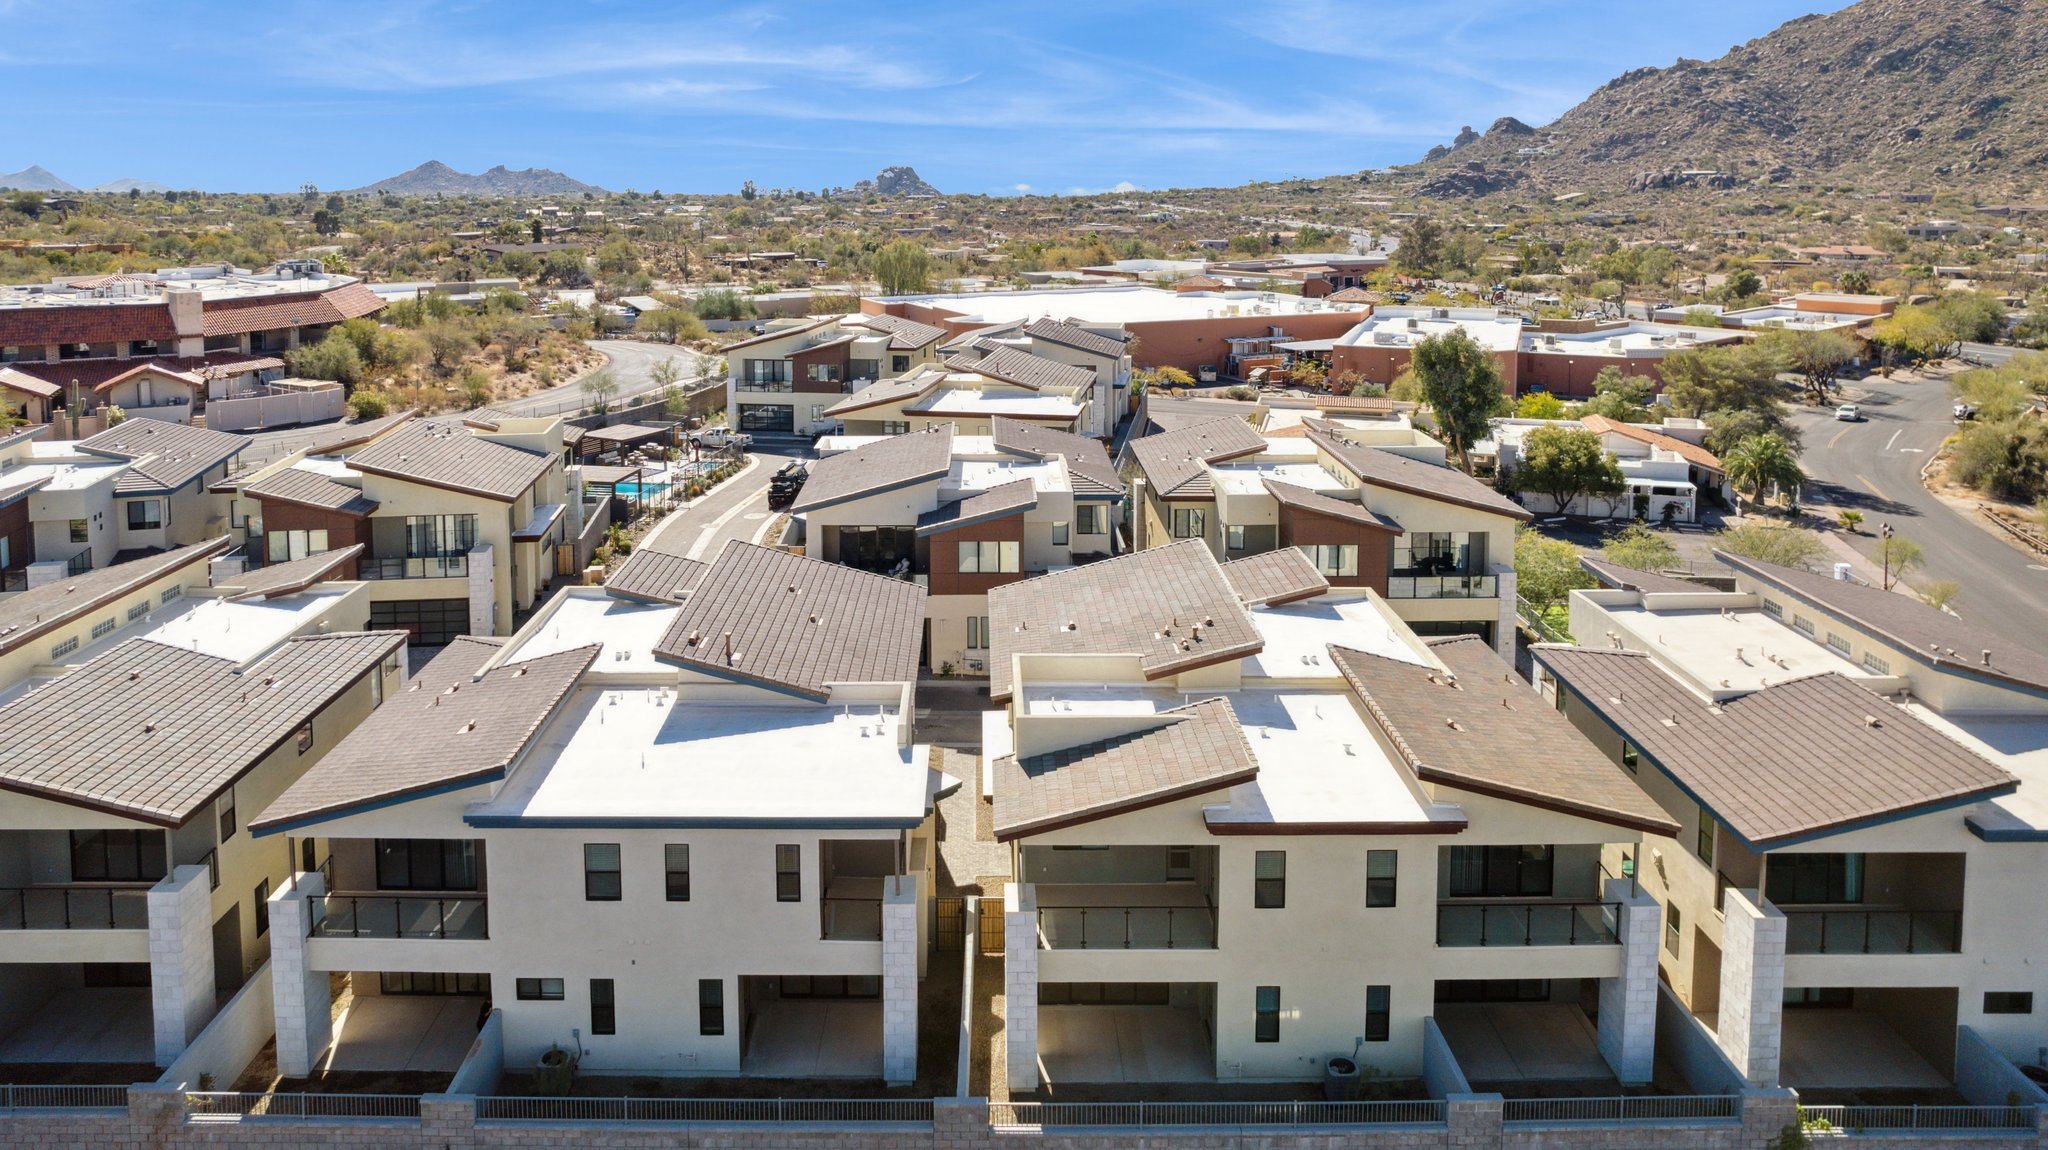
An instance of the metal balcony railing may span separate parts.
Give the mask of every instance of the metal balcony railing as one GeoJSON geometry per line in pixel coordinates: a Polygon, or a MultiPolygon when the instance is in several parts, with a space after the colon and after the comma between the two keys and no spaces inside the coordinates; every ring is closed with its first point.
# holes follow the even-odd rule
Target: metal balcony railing
{"type": "Polygon", "coordinates": [[[370,1094],[225,1092],[185,1092],[186,1115],[193,1121],[238,1121],[248,1119],[321,1119],[418,1120],[420,1115],[420,1095],[370,1094]]]}
{"type": "Polygon", "coordinates": [[[2037,1126],[2036,1107],[2031,1105],[2009,1106],[1819,1105],[1801,1107],[1802,1126],[1808,1134],[1822,1132],[1849,1133],[1896,1131],[2032,1130],[2037,1126]]]}
{"type": "Polygon", "coordinates": [[[88,1084],[84,1085],[0,1085],[0,1113],[22,1110],[81,1110],[86,1109],[127,1110],[129,1087],[125,1085],[88,1084]]]}
{"type": "Polygon", "coordinates": [[[934,1118],[931,1099],[686,1099],[680,1098],[479,1096],[476,1101],[478,1121],[594,1123],[599,1122],[655,1122],[716,1124],[799,1123],[838,1124],[930,1124],[934,1118]]]}
{"type": "Polygon", "coordinates": [[[0,889],[0,930],[117,929],[146,929],[148,925],[147,892],[149,883],[126,886],[46,886],[0,889]]]}
{"type": "Polygon", "coordinates": [[[1389,578],[1386,599],[1498,599],[1498,580],[1496,576],[1483,574],[1453,575],[1431,576],[1393,576],[1389,578]]]}
{"type": "Polygon", "coordinates": [[[1959,954],[1961,911],[1938,911],[1819,909],[1813,910],[1783,910],[1787,923],[1786,951],[1793,954],[1959,954]]]}
{"type": "Polygon", "coordinates": [[[420,578],[466,577],[469,571],[468,556],[465,552],[445,555],[415,557],[365,558],[359,560],[359,578],[365,580],[386,580],[420,578]]]}
{"type": "Polygon", "coordinates": [[[72,575],[81,574],[92,569],[92,555],[89,547],[70,557],[66,562],[66,575],[72,575]]]}
{"type": "Polygon", "coordinates": [[[1350,1102],[1171,1102],[1167,1101],[1047,1103],[1043,1102],[990,1102],[989,1123],[997,1128],[1128,1127],[1229,1127],[1262,1126],[1284,1127],[1404,1124],[1417,1125],[1443,1124],[1448,1120],[1444,1100],[1389,1100],[1350,1102]]]}
{"type": "Polygon", "coordinates": [[[444,896],[338,895],[311,898],[312,937],[403,939],[488,939],[487,904],[483,896],[444,896]]]}
{"type": "Polygon", "coordinates": [[[1038,931],[1043,949],[1213,949],[1217,946],[1215,912],[1210,906],[1181,904],[1071,907],[1041,906],[1038,911],[1038,931]]]}
{"type": "Polygon", "coordinates": [[[1495,946],[1565,946],[1618,944],[1620,902],[1572,901],[1512,902],[1487,900],[1468,902],[1439,902],[1436,941],[1438,947],[1495,946]]]}
{"type": "Polygon", "coordinates": [[[1568,1125],[1667,1122],[1740,1121],[1742,1100],[1737,1095],[1693,1095],[1689,1096],[1647,1096],[1571,1098],[1508,1099],[1503,1102],[1503,1123],[1519,1125],[1568,1125]]]}

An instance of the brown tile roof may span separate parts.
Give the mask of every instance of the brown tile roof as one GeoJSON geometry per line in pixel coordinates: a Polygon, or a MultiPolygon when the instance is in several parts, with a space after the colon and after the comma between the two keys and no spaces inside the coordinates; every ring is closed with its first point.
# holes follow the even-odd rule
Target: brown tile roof
{"type": "Polygon", "coordinates": [[[1357,287],[1350,287],[1335,292],[1324,298],[1331,303],[1360,303],[1377,304],[1385,301],[1380,293],[1357,287]]]}
{"type": "Polygon", "coordinates": [[[1249,425],[1239,419],[1225,417],[1129,441],[1128,446],[1157,498],[1213,498],[1213,488],[1205,466],[1258,453],[1265,449],[1265,439],[1249,425]]]}
{"type": "Polygon", "coordinates": [[[1029,479],[1018,479],[974,494],[964,499],[945,504],[918,517],[915,530],[917,535],[929,535],[1019,514],[1037,507],[1037,494],[1034,482],[1029,479]]]}
{"type": "Polygon", "coordinates": [[[975,373],[1034,391],[1050,388],[1061,391],[1083,389],[1095,382],[1094,370],[1040,357],[1018,348],[1001,347],[977,359],[963,355],[946,359],[945,366],[951,370],[975,373]]]}
{"type": "Polygon", "coordinates": [[[1367,508],[1362,504],[1340,499],[1302,487],[1268,479],[1263,484],[1280,504],[1294,510],[1343,520],[1392,534],[1399,534],[1404,531],[1400,524],[1367,508]]]}
{"type": "Polygon", "coordinates": [[[478,678],[478,671],[499,652],[505,640],[464,637],[457,638],[363,722],[249,824],[253,833],[273,833],[377,803],[501,778],[511,763],[526,749],[601,652],[597,644],[494,667],[478,678]]]}
{"type": "Polygon", "coordinates": [[[1890,641],[1911,658],[1942,671],[2000,681],[2038,690],[2048,690],[2048,656],[1988,627],[1971,624],[1907,596],[1804,571],[1764,563],[1716,550],[1715,557],[1734,571],[1769,584],[1831,616],[1890,641]]]}
{"type": "Polygon", "coordinates": [[[206,302],[202,308],[203,334],[213,336],[334,324],[344,320],[373,314],[384,306],[384,300],[362,283],[350,283],[330,290],[282,297],[269,296],[206,302]]]}
{"type": "Polygon", "coordinates": [[[255,441],[251,437],[137,417],[123,422],[76,443],[79,450],[103,457],[126,460],[132,464],[116,482],[115,490],[118,495],[170,493],[228,462],[255,441]]]}
{"type": "Polygon", "coordinates": [[[1012,656],[1019,653],[1136,654],[1149,680],[1258,653],[1264,642],[1230,581],[1202,540],[1187,540],[996,587],[987,594],[992,638],[990,697],[993,702],[1009,697],[1012,656]]]}
{"type": "Polygon", "coordinates": [[[1207,291],[1227,290],[1231,285],[1222,279],[1207,275],[1192,275],[1173,282],[1172,287],[1176,292],[1207,291]]]}
{"type": "Polygon", "coordinates": [[[1687,580],[1631,567],[1611,563],[1581,554],[1579,565],[1605,587],[1648,593],[1696,593],[1707,592],[1714,589],[1687,580]]]}
{"type": "Polygon", "coordinates": [[[335,511],[358,517],[367,517],[377,509],[379,504],[365,496],[360,487],[343,483],[325,474],[293,467],[281,469],[241,488],[245,495],[267,501],[276,501],[325,510],[335,511]]]}
{"type": "Polygon", "coordinates": [[[138,375],[150,374],[168,378],[183,384],[189,389],[196,391],[204,388],[205,380],[195,374],[185,372],[166,366],[161,361],[148,360],[132,363],[127,369],[107,377],[94,385],[91,390],[97,393],[109,390],[117,384],[138,375]]]}
{"type": "Polygon", "coordinates": [[[356,470],[500,501],[510,503],[545,476],[557,457],[481,438],[462,427],[443,423],[413,421],[350,456],[347,465],[356,470]]]}
{"type": "Polygon", "coordinates": [[[1109,458],[1107,451],[1099,441],[1070,432],[998,415],[991,420],[992,441],[999,451],[1041,461],[1056,455],[1066,459],[1071,489],[1081,495],[1123,495],[1123,482],[1109,458]]]}
{"type": "Polygon", "coordinates": [[[234,600],[265,599],[295,593],[329,580],[353,581],[356,576],[355,562],[365,549],[361,543],[299,559],[252,569],[217,583],[215,588],[228,592],[227,598],[234,600]]]}
{"type": "MultiPolygon", "coordinates": [[[[96,569],[0,598],[0,654],[11,652],[75,619],[99,609],[185,567],[195,566],[201,577],[209,560],[229,550],[234,538],[225,536],[205,542],[181,547],[122,564],[96,569]]],[[[203,578],[192,579],[197,585],[203,578]]]]}
{"type": "Polygon", "coordinates": [[[1246,606],[1275,606],[1310,598],[1325,593],[1332,586],[1301,550],[1295,547],[1279,547],[1272,551],[1223,563],[1220,569],[1246,606]]]}
{"type": "Polygon", "coordinates": [[[1473,636],[1454,636],[1427,642],[1449,672],[1332,645],[1330,655],[1374,720],[1420,779],[1651,833],[1675,834],[1679,828],[1647,794],[1536,692],[1485,641],[1473,636]]]}
{"type": "Polygon", "coordinates": [[[1572,692],[1571,706],[1588,706],[1751,847],[1769,848],[1856,826],[2010,793],[2017,785],[2013,776],[1842,675],[1827,673],[1773,685],[1712,705],[1666,674],[1645,653],[1538,644],[1531,650],[1572,692]]]}
{"type": "Polygon", "coordinates": [[[873,383],[849,395],[824,411],[823,415],[841,417],[848,414],[902,400],[914,399],[937,387],[945,379],[942,373],[920,371],[910,376],[873,383]]]}
{"type": "Polygon", "coordinates": [[[94,344],[139,340],[173,341],[178,336],[166,303],[67,305],[0,308],[0,345],[94,344]]]}
{"type": "Polygon", "coordinates": [[[112,812],[169,828],[184,824],[342,693],[404,644],[403,631],[298,636],[247,668],[229,660],[143,639],[131,640],[0,709],[0,788],[112,812]]]}
{"type": "Polygon", "coordinates": [[[1070,323],[1042,317],[1024,326],[1021,331],[1035,340],[1042,340],[1106,358],[1121,358],[1128,349],[1128,341],[1070,323]]]}
{"type": "Polygon", "coordinates": [[[853,450],[821,458],[810,464],[809,475],[790,511],[799,513],[942,478],[951,468],[953,425],[939,423],[929,428],[889,437],[853,450]]]}
{"type": "Polygon", "coordinates": [[[946,336],[946,329],[897,316],[887,314],[863,315],[861,321],[863,325],[875,331],[891,335],[889,347],[893,350],[913,350],[925,347],[946,336]]]}
{"type": "Polygon", "coordinates": [[[1174,397],[1149,389],[1143,396],[1142,423],[1132,434],[1133,439],[1182,429],[1226,417],[1249,423],[1257,411],[1257,404],[1225,399],[1194,397],[1174,397]]]}
{"type": "Polygon", "coordinates": [[[418,413],[416,409],[408,409],[380,417],[334,428],[330,434],[309,444],[306,449],[308,455],[324,455],[333,454],[368,443],[414,418],[418,413]]]}
{"type": "Polygon", "coordinates": [[[1320,421],[1304,421],[1309,438],[1366,485],[1395,490],[1524,521],[1534,518],[1531,513],[1482,482],[1452,468],[1427,463],[1368,446],[1355,444],[1346,439],[1341,426],[1320,421]]]}
{"type": "Polygon", "coordinates": [[[205,381],[284,367],[284,360],[269,355],[251,355],[235,352],[215,352],[199,356],[161,356],[142,359],[117,359],[113,358],[42,363],[15,363],[10,367],[61,390],[75,379],[82,388],[99,389],[109,380],[129,373],[139,366],[153,366],[176,374],[196,376],[205,381]]]}
{"type": "Polygon", "coordinates": [[[1597,434],[1612,433],[1676,453],[1690,463],[1718,472],[1723,469],[1718,457],[1702,446],[1682,440],[1644,426],[1612,420],[1600,415],[1586,415],[1579,420],[1583,426],[1597,434]]]}
{"type": "Polygon", "coordinates": [[[827,699],[831,683],[915,682],[922,634],[925,590],[915,584],[735,540],[727,544],[654,649],[657,659],[700,673],[763,686],[817,700],[827,699]]]}
{"type": "Polygon", "coordinates": [[[681,556],[650,549],[644,546],[633,551],[621,565],[609,574],[604,583],[606,591],[615,597],[651,603],[679,603],[698,585],[709,565],[681,556]]]}
{"type": "Polygon", "coordinates": [[[1256,778],[1257,764],[1230,703],[1220,696],[1158,713],[1144,730],[1021,759],[1011,754],[994,761],[994,829],[1001,842],[1221,789],[1256,778]]]}
{"type": "Polygon", "coordinates": [[[51,398],[63,395],[64,387],[9,366],[0,368],[0,387],[33,395],[43,398],[51,398]]]}

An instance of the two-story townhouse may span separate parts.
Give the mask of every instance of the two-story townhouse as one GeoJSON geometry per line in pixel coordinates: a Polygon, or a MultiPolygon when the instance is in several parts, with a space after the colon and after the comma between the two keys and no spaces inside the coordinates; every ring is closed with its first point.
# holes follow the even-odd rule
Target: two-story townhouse
{"type": "Polygon", "coordinates": [[[1046,571],[1114,554],[1113,526],[1122,491],[1100,443],[1071,433],[999,417],[989,435],[956,434],[950,422],[896,435],[819,459],[792,508],[807,555],[913,581],[928,588],[923,664],[932,670],[984,674],[990,645],[985,594],[992,588],[1046,571]]]}
{"type": "Polygon", "coordinates": [[[1027,421],[1061,431],[1090,431],[1095,427],[1094,396],[1100,388],[1097,374],[1089,368],[1060,362],[1011,346],[962,351],[937,364],[925,365],[904,376],[866,386],[821,412],[849,435],[895,434],[944,424],[956,426],[963,434],[988,435],[997,418],[1027,421]]]}
{"type": "Polygon", "coordinates": [[[951,358],[975,359],[1000,350],[1020,350],[1039,358],[1091,371],[1094,378],[1082,433],[1106,440],[1115,437],[1116,425],[1128,407],[1126,399],[1131,375],[1130,337],[1119,328],[1093,328],[1076,323],[1042,317],[976,329],[940,348],[951,358]]]}
{"type": "Polygon", "coordinates": [[[725,348],[729,368],[727,409],[733,425],[744,432],[778,434],[810,433],[833,425],[828,411],[847,394],[871,383],[898,376],[934,362],[946,332],[942,328],[888,315],[848,315],[772,321],[763,334],[725,348]]]}
{"type": "Polygon", "coordinates": [[[1514,1060],[1627,1083],[1648,1080],[1655,1042],[1655,905],[1600,868],[1601,850],[1675,827],[1476,638],[1418,639],[1372,590],[1336,588],[1288,548],[1220,565],[1202,544],[1185,541],[991,591],[995,657],[984,736],[997,838],[1011,845],[1016,882],[1005,891],[1005,1037],[1011,1090],[1073,1083],[1317,1079],[1337,1057],[1395,1076],[1417,1073],[1427,1044],[1445,1042],[1475,1082],[1515,1079],[1514,1060]],[[1582,994],[1598,995],[1597,1026],[1579,1006],[1582,994]]]}
{"type": "Polygon", "coordinates": [[[2038,1057],[2034,1000],[2048,992],[2034,960],[2042,945],[2035,917],[2012,909],[2030,905],[2046,832],[2037,797],[2048,755],[2048,658],[1900,595],[1723,554],[1738,579],[1735,592],[1717,592],[1641,572],[1607,580],[1627,586],[1572,593],[1572,629],[1591,646],[1533,648],[1546,691],[1682,828],[1674,838],[1653,840],[1625,863],[1665,909],[1664,979],[1751,1083],[1802,1088],[1947,1089],[1958,1073],[1958,1049],[1980,1041],[2020,1063],[2038,1057]]]}
{"type": "Polygon", "coordinates": [[[303,1074],[329,1046],[353,1041],[330,1023],[329,973],[347,972],[356,1008],[401,1031],[472,1003],[498,1015],[481,1040],[500,1045],[507,1068],[527,1068],[552,1047],[567,1049],[586,1072],[910,1079],[915,1074],[917,1005],[934,860],[933,804],[942,782],[910,735],[922,590],[907,583],[736,541],[710,565],[634,559],[627,588],[566,588],[511,639],[462,638],[434,659],[398,699],[252,822],[252,829],[333,860],[326,876],[309,870],[273,900],[273,920],[293,923],[294,948],[277,947],[278,1063],[283,1074],[303,1074]]]}
{"type": "MultiPolygon", "coordinates": [[[[1474,445],[1475,468],[1483,473],[1489,466],[1510,485],[1521,465],[1527,436],[1538,428],[1555,427],[1593,432],[1622,472],[1623,488],[1612,494],[1580,494],[1571,498],[1559,513],[1595,518],[1642,518],[1659,521],[1697,522],[1703,506],[1712,497],[1730,503],[1734,494],[1720,459],[1703,445],[1707,428],[1703,421],[1671,417],[1661,424],[1638,425],[1591,414],[1578,420],[1496,419],[1487,438],[1474,445]]],[[[1555,501],[1550,496],[1524,491],[1524,499],[1555,501]]]]}
{"type": "Polygon", "coordinates": [[[1218,560],[1230,561],[1288,546],[1302,551],[1338,587],[1369,587],[1386,599],[1418,634],[1479,634],[1504,654],[1511,653],[1514,633],[1513,532],[1531,514],[1486,485],[1435,460],[1401,428],[1364,429],[1304,418],[1299,436],[1263,436],[1242,420],[1225,417],[1130,441],[1134,548],[1141,550],[1187,539],[1201,540],[1218,560]]]}
{"type": "MultiPolygon", "coordinates": [[[[212,489],[235,468],[242,452],[254,442],[250,437],[154,420],[130,420],[67,446],[78,455],[127,464],[113,483],[109,508],[78,506],[62,519],[68,538],[76,539],[77,518],[87,520],[88,543],[95,567],[121,561],[125,553],[145,553],[204,541],[227,532],[230,510],[226,499],[212,489]]],[[[45,495],[55,504],[58,495],[46,489],[45,495]]],[[[82,497],[92,490],[80,487],[75,494],[82,497]]],[[[52,514],[48,520],[56,525],[59,516],[52,514]]]]}
{"type": "Polygon", "coordinates": [[[0,717],[0,1002],[0,1062],[170,1064],[225,1001],[263,965],[275,937],[268,918],[269,898],[290,872],[276,844],[254,842],[244,825],[404,682],[404,634],[346,630],[364,612],[360,584],[244,601],[141,601],[161,613],[101,643],[74,669],[60,643],[27,681],[11,684],[0,717]]]}

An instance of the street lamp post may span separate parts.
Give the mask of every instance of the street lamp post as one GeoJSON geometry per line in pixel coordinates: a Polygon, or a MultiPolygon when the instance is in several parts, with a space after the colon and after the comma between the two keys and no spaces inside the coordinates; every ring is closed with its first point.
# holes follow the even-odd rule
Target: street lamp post
{"type": "Polygon", "coordinates": [[[1883,590],[1889,591],[1892,586],[1890,570],[1890,553],[1889,542],[1893,536],[1893,527],[1887,522],[1880,527],[1880,552],[1884,567],[1883,580],[1883,590]]]}

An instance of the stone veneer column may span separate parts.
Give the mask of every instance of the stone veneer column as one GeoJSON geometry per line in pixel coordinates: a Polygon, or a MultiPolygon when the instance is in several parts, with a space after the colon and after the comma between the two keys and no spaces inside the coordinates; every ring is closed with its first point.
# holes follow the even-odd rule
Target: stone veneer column
{"type": "Polygon", "coordinates": [[[1510,567],[1496,569],[1499,619],[1496,623],[1495,638],[1496,653],[1512,664],[1516,658],[1515,642],[1518,631],[1518,585],[1515,571],[1510,567]]]}
{"type": "Polygon", "coordinates": [[[325,878],[317,872],[301,873],[270,896],[271,955],[278,1072],[286,1078],[308,1077],[316,1060],[324,1053],[332,1038],[331,994],[327,972],[311,969],[308,951],[314,899],[325,894],[325,878]]]}
{"type": "Polygon", "coordinates": [[[1040,1084],[1038,1073],[1038,924],[1034,885],[1011,883],[1004,888],[1004,950],[1005,1033],[1008,1088],[1014,1092],[1036,1091],[1040,1084]]]}
{"type": "Polygon", "coordinates": [[[1757,891],[1730,889],[1725,893],[1721,976],[1717,1038],[1725,1054],[1753,1087],[1777,1087],[1780,1064],[1787,921],[1776,908],[1763,901],[1757,891]]]}
{"type": "Polygon", "coordinates": [[[886,1083],[907,1084],[916,1078],[918,1054],[919,876],[911,875],[886,878],[881,912],[882,920],[883,1070],[886,1083]]]}
{"type": "Polygon", "coordinates": [[[496,617],[496,572],[494,550],[490,544],[476,544],[468,553],[468,591],[470,626],[470,634],[481,637],[491,637],[499,634],[496,617]]]}
{"type": "Polygon", "coordinates": [[[1605,883],[1605,900],[1622,904],[1619,925],[1623,969],[1618,977],[1600,979],[1597,1047],[1622,1085],[1649,1083],[1654,1072],[1661,906],[1640,888],[1631,893],[1631,883],[1625,878],[1612,878],[1605,883]]]}
{"type": "Polygon", "coordinates": [[[150,888],[146,894],[155,1062],[169,1067],[214,1014],[216,997],[211,914],[210,870],[203,865],[182,865],[150,888]]]}

